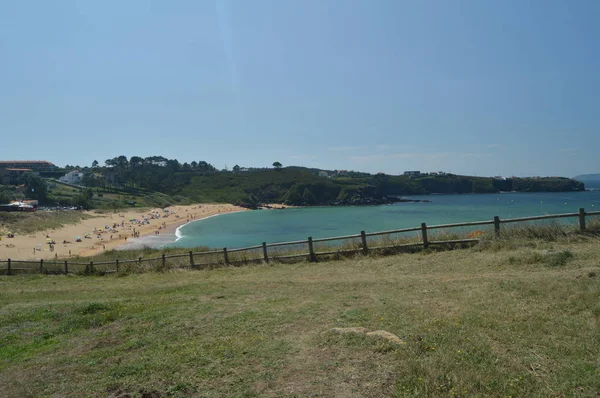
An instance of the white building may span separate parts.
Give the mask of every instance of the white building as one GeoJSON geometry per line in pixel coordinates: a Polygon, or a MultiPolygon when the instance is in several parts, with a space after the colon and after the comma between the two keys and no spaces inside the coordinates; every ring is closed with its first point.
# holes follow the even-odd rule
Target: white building
{"type": "Polygon", "coordinates": [[[59,181],[65,183],[70,184],[77,185],[81,183],[84,174],[77,170],[75,170],[68,173],[62,177],[60,177],[59,181]]]}
{"type": "Polygon", "coordinates": [[[329,177],[329,174],[325,171],[319,171],[319,174],[318,172],[319,177],[329,177]]]}

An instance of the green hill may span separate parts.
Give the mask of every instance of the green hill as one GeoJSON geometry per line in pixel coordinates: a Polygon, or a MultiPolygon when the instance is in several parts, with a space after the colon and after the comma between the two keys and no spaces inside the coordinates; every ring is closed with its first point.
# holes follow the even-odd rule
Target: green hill
{"type": "Polygon", "coordinates": [[[394,200],[390,198],[405,195],[440,193],[490,193],[502,191],[518,191],[527,192],[548,191],[552,192],[584,190],[584,184],[567,178],[519,178],[500,180],[487,177],[478,177],[451,175],[434,176],[428,175],[414,179],[404,176],[377,175],[373,176],[328,178],[316,175],[308,169],[296,168],[287,168],[279,170],[265,170],[244,172],[180,173],[176,178],[185,178],[186,183],[178,194],[200,201],[228,202],[252,207],[259,203],[284,203],[292,205],[330,205],[384,203],[394,200]]]}
{"type": "Polygon", "coordinates": [[[414,178],[408,176],[374,175],[351,171],[340,172],[298,167],[282,167],[276,162],[277,168],[243,168],[237,165],[230,171],[217,169],[205,161],[180,164],[177,160],[156,156],[144,158],[120,156],[106,161],[104,165],[85,170],[82,183],[87,189],[69,187],[53,182],[49,190],[44,191],[40,177],[28,176],[28,195],[42,203],[76,205],[87,207],[114,208],[131,205],[146,206],[162,206],[173,203],[206,202],[232,203],[250,208],[254,208],[263,203],[285,203],[291,205],[358,205],[391,203],[399,200],[399,196],[407,195],[441,193],[490,193],[502,191],[535,192],[583,191],[584,183],[561,177],[499,179],[448,174],[424,174],[414,178]]]}

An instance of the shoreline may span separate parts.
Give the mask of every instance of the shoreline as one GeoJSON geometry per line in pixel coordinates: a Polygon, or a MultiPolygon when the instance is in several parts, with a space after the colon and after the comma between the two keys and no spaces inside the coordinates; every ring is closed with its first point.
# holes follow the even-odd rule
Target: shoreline
{"type": "Polygon", "coordinates": [[[175,235],[178,228],[190,222],[221,214],[244,211],[248,209],[228,204],[197,204],[193,205],[171,206],[164,209],[125,210],[106,214],[99,214],[89,211],[85,213],[93,217],[81,221],[76,224],[68,224],[53,230],[46,230],[22,235],[18,234],[13,238],[3,238],[0,242],[0,259],[8,258],[24,261],[33,261],[70,258],[79,256],[83,257],[96,255],[105,251],[114,250],[126,245],[134,239],[141,239],[156,236],[175,235]],[[52,239],[55,243],[52,251],[46,239],[52,239]],[[81,237],[80,242],[76,242],[76,237],[81,237]]]}
{"type": "Polygon", "coordinates": [[[247,209],[242,210],[237,210],[220,213],[212,214],[201,218],[188,220],[182,224],[176,224],[168,225],[164,230],[166,235],[168,234],[169,238],[165,239],[163,243],[160,243],[161,239],[157,238],[156,240],[158,244],[149,245],[145,244],[152,241],[153,235],[149,234],[139,236],[141,237],[131,239],[131,242],[123,244],[112,249],[114,250],[123,251],[140,249],[144,247],[150,247],[154,249],[161,248],[165,245],[176,242],[182,237],[178,235],[179,230],[186,225],[191,224],[191,223],[208,219],[227,214],[233,214],[247,211],[247,209]]]}

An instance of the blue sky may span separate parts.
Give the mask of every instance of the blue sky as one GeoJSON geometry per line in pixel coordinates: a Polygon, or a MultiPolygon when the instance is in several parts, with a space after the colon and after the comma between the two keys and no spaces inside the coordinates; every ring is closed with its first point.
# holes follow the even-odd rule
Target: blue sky
{"type": "Polygon", "coordinates": [[[172,1],[40,1],[0,1],[0,159],[45,159],[60,165],[72,164],[87,165],[120,155],[161,155],[182,161],[205,160],[217,166],[268,166],[276,160],[284,164],[396,174],[405,170],[442,171],[474,175],[572,175],[600,171],[597,153],[600,146],[599,100],[600,84],[600,1],[486,1],[262,0],[172,1]]]}

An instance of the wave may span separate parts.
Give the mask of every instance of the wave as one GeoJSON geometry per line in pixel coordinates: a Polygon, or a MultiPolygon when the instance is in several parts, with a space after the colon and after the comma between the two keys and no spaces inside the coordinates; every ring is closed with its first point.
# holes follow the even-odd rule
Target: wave
{"type": "Polygon", "coordinates": [[[181,228],[185,227],[187,225],[195,222],[204,220],[218,216],[229,214],[233,214],[243,212],[245,211],[243,210],[239,211],[224,213],[219,213],[208,216],[201,218],[192,220],[181,225],[176,229],[175,234],[176,238],[174,242],[175,243],[179,241],[180,239],[184,237],[183,233],[181,232],[181,228]]]}

